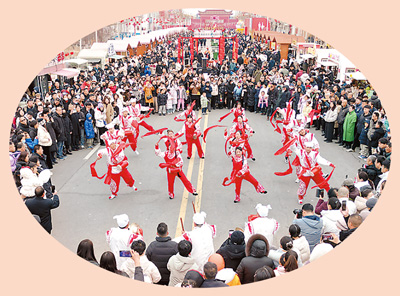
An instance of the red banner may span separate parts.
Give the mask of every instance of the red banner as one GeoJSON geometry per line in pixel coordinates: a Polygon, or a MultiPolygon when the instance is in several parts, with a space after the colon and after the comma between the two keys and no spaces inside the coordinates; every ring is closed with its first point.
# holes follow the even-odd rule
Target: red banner
{"type": "Polygon", "coordinates": [[[193,62],[194,56],[194,38],[192,37],[190,37],[190,49],[191,59],[191,63],[193,62]]]}
{"type": "Polygon", "coordinates": [[[236,61],[237,61],[238,57],[238,38],[237,35],[234,39],[233,46],[233,52],[232,59],[236,61]]]}
{"type": "Polygon", "coordinates": [[[219,62],[221,65],[223,61],[225,56],[225,37],[221,36],[219,39],[219,56],[218,54],[219,60],[219,62]]]}

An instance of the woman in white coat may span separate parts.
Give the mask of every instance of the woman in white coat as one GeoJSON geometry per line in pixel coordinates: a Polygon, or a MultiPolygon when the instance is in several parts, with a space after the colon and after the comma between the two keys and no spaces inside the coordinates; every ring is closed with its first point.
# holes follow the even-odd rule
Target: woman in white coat
{"type": "MultiPolygon", "coordinates": [[[[342,222],[341,224],[343,225],[344,218],[343,215],[340,210],[341,206],[339,199],[335,197],[331,197],[328,201],[327,208],[328,206],[328,210],[325,210],[321,211],[321,213],[323,224],[322,233],[333,233],[337,235],[339,235],[340,230],[336,226],[338,221],[342,222]]],[[[345,222],[344,225],[346,224],[345,222]]]]}
{"type": "MultiPolygon", "coordinates": [[[[106,126],[105,128],[106,122],[106,118],[107,118],[105,109],[103,104],[101,103],[100,102],[95,110],[94,114],[96,126],[98,130],[98,133],[99,137],[106,132],[106,126]]],[[[101,146],[105,146],[105,145],[104,141],[100,138],[100,144],[101,146]]]]}
{"type": "Polygon", "coordinates": [[[50,170],[45,169],[38,175],[38,167],[36,163],[29,162],[29,167],[20,168],[22,169],[20,170],[21,184],[22,186],[20,190],[20,194],[27,198],[31,198],[35,196],[35,189],[39,186],[43,186],[44,183],[48,182],[52,174],[50,170]]]}
{"type": "Polygon", "coordinates": [[[325,114],[324,116],[325,124],[325,138],[327,139],[324,141],[329,143],[332,142],[334,131],[334,124],[337,119],[338,111],[337,113],[336,103],[335,101],[331,101],[330,104],[330,106],[328,110],[325,114]]]}
{"type": "Polygon", "coordinates": [[[51,159],[51,151],[52,141],[50,133],[47,131],[46,126],[46,122],[47,121],[42,118],[38,118],[38,124],[39,122],[37,137],[38,135],[38,144],[43,147],[43,152],[46,156],[46,164],[49,169],[52,169],[53,167],[51,159]]]}
{"type": "Polygon", "coordinates": [[[292,224],[289,228],[289,232],[291,237],[293,241],[293,247],[300,251],[299,257],[304,263],[310,260],[310,248],[309,244],[307,240],[304,236],[301,235],[301,227],[296,224],[292,224]]]}

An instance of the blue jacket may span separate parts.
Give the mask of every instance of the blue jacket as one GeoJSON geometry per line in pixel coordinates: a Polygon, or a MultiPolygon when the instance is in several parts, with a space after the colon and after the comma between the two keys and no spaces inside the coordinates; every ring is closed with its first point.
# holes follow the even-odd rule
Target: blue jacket
{"type": "Polygon", "coordinates": [[[92,117],[90,113],[87,113],[86,115],[86,119],[84,124],[86,136],[86,139],[92,139],[96,136],[95,135],[93,124],[93,120],[92,117]]]}
{"type": "Polygon", "coordinates": [[[363,127],[360,134],[359,138],[360,144],[367,145],[368,145],[369,141],[367,135],[368,129],[370,128],[366,127],[368,128],[363,127]]]}

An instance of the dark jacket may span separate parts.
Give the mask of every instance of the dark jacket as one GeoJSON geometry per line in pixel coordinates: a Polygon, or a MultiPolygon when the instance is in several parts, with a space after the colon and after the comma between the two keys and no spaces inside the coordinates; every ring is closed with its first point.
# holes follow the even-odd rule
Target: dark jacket
{"type": "Polygon", "coordinates": [[[170,272],[167,268],[167,264],[170,258],[174,255],[178,253],[178,244],[170,239],[172,238],[168,236],[166,237],[156,237],[156,241],[151,242],[146,251],[146,255],[149,260],[155,264],[159,271],[161,275],[161,280],[156,284],[164,285],[168,285],[169,282],[170,272]]]}
{"type": "Polygon", "coordinates": [[[285,91],[281,94],[281,98],[279,102],[279,106],[281,109],[286,108],[286,103],[289,102],[289,101],[291,97],[290,90],[289,92],[289,88],[288,86],[284,86],[285,91]]]}
{"type": "Polygon", "coordinates": [[[203,283],[200,287],[201,288],[207,288],[224,287],[228,287],[228,285],[223,282],[219,280],[213,279],[205,279],[203,283]]]}
{"type": "Polygon", "coordinates": [[[274,88],[274,90],[269,89],[267,95],[268,93],[268,103],[270,107],[271,105],[272,104],[276,105],[276,104],[278,100],[279,94],[279,92],[277,88],[274,88]]]}
{"type": "Polygon", "coordinates": [[[375,182],[377,175],[381,174],[381,171],[376,168],[374,164],[373,165],[365,166],[365,168],[362,168],[363,171],[367,173],[368,177],[371,181],[375,182]]]}
{"type": "Polygon", "coordinates": [[[338,124],[343,124],[346,116],[349,110],[349,105],[346,105],[346,107],[342,107],[338,114],[337,120],[338,124]]]}
{"type": "Polygon", "coordinates": [[[269,253],[269,244],[267,239],[263,235],[259,234],[253,234],[249,239],[246,246],[246,257],[243,258],[240,263],[236,270],[237,275],[238,274],[241,284],[245,284],[254,282],[254,275],[256,270],[264,266],[268,266],[274,269],[274,265],[273,260],[267,257],[269,253]]]}
{"type": "Polygon", "coordinates": [[[59,205],[59,198],[56,194],[55,196],[54,194],[53,199],[44,199],[41,197],[35,197],[31,199],[26,200],[25,204],[31,213],[40,217],[41,221],[40,223],[45,230],[49,233],[51,233],[52,228],[51,215],[51,209],[57,208],[59,205]]]}
{"type": "Polygon", "coordinates": [[[54,121],[54,129],[56,134],[57,142],[64,141],[68,140],[67,139],[66,136],[66,132],[63,120],[63,118],[56,113],[55,113],[53,117],[54,121]]]}
{"type": "Polygon", "coordinates": [[[231,268],[235,271],[243,258],[247,256],[246,255],[245,251],[246,245],[243,243],[242,245],[238,245],[231,243],[233,242],[229,242],[216,251],[216,253],[220,254],[223,258],[225,262],[225,268],[231,268]]]}
{"type": "Polygon", "coordinates": [[[379,139],[383,138],[385,134],[385,132],[383,128],[381,126],[380,128],[376,128],[372,135],[371,134],[370,146],[374,148],[378,147],[378,145],[379,139]]]}
{"type": "Polygon", "coordinates": [[[354,229],[349,229],[341,231],[340,230],[339,237],[340,241],[342,241],[342,242],[356,230],[358,228],[352,228],[354,229]]]}
{"type": "Polygon", "coordinates": [[[357,133],[360,134],[361,134],[362,130],[364,127],[365,120],[369,120],[367,121],[370,122],[372,114],[370,113],[366,116],[363,112],[358,119],[357,122],[357,133]]]}
{"type": "Polygon", "coordinates": [[[32,140],[32,141],[36,138],[37,134],[37,129],[36,129],[33,127],[29,127],[29,135],[32,140]]]}
{"type": "Polygon", "coordinates": [[[164,105],[166,105],[167,104],[168,96],[165,92],[165,94],[161,94],[161,93],[157,95],[157,102],[159,106],[164,105]]]}
{"type": "Polygon", "coordinates": [[[320,238],[322,233],[323,223],[321,219],[318,216],[314,215],[310,215],[308,216],[303,216],[303,218],[294,220],[293,223],[299,225],[301,229],[301,233],[304,235],[307,240],[310,246],[310,251],[312,252],[316,244],[320,243],[320,238]]]}

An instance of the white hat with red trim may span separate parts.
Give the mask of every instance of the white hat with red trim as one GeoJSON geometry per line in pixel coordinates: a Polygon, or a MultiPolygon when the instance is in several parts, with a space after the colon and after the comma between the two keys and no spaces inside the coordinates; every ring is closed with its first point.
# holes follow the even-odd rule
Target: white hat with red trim
{"type": "Polygon", "coordinates": [[[106,128],[109,129],[114,128],[114,124],[112,123],[110,123],[106,125],[106,128]]]}
{"type": "Polygon", "coordinates": [[[272,209],[272,208],[269,204],[266,206],[265,206],[261,204],[257,204],[255,208],[260,217],[267,217],[270,209],[272,209]]]}
{"type": "Polygon", "coordinates": [[[120,228],[122,228],[126,227],[129,223],[129,218],[127,214],[120,214],[122,215],[117,215],[112,218],[117,220],[117,223],[120,228]]]}

